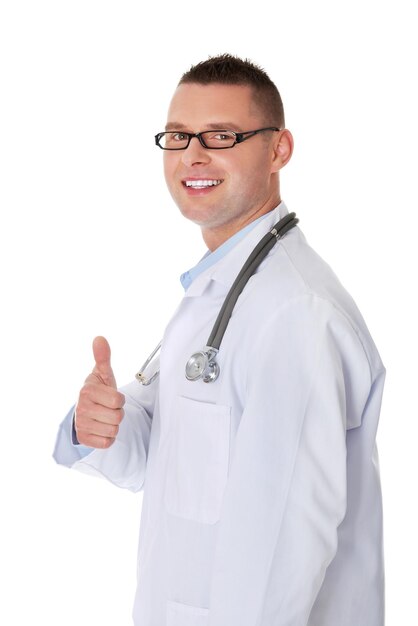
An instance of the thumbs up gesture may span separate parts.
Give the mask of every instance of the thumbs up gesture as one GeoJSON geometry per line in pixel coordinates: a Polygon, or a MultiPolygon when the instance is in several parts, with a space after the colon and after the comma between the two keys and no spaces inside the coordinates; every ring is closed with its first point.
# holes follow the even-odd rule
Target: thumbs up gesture
{"type": "Polygon", "coordinates": [[[125,402],[125,396],[117,390],[116,382],[110,362],[111,353],[109,344],[105,338],[99,336],[93,340],[93,350],[95,365],[91,373],[86,379],[80,392],[75,414],[75,428],[78,441],[87,446],[97,448],[109,448],[115,440],[119,429],[119,425],[124,415],[123,406],[125,402]]]}

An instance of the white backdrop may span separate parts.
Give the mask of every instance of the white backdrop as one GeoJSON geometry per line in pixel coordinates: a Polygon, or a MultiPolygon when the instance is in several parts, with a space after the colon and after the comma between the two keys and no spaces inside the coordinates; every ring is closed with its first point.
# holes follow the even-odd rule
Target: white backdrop
{"type": "Polygon", "coordinates": [[[198,227],[183,220],[165,188],[161,164],[162,154],[153,144],[153,135],[164,127],[169,99],[181,74],[192,64],[223,51],[238,54],[262,65],[279,87],[285,106],[287,126],[295,137],[295,154],[281,175],[282,196],[290,211],[295,210],[307,240],[332,267],[361,309],[388,370],[378,440],[384,501],[387,626],[417,623],[416,576],[418,510],[416,506],[417,368],[416,290],[418,261],[415,249],[417,114],[416,72],[417,44],[411,2],[379,0],[232,3],[216,0],[204,5],[182,0],[167,6],[123,0],[3,1],[0,6],[0,175],[2,299],[1,360],[3,443],[0,456],[2,484],[1,548],[2,590],[0,622],[9,626],[36,623],[55,625],[129,625],[136,575],[136,551],[142,497],[55,465],[51,456],[57,427],[76,398],[80,386],[92,366],[91,341],[96,334],[104,334],[112,345],[114,370],[119,384],[129,382],[157,341],[183,293],[178,275],[196,263],[205,250],[198,227]]]}

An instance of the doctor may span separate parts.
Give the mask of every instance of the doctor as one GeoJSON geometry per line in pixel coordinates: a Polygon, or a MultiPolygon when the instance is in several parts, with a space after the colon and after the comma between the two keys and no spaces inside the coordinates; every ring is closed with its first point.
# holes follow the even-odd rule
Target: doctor
{"type": "Polygon", "coordinates": [[[288,211],[280,196],[279,173],[292,156],[293,140],[285,125],[281,96],[265,72],[250,62],[225,54],[200,63],[183,75],[171,101],[165,131],[156,135],[157,149],[163,148],[165,178],[172,197],[185,217],[199,225],[209,253],[181,278],[186,293],[164,331],[157,378],[147,386],[135,381],[117,390],[107,340],[98,336],[93,343],[95,366],[81,390],[75,410],[71,410],[59,429],[54,456],[59,464],[103,476],[116,485],[137,492],[144,490],[138,554],[138,583],[133,612],[135,626],[384,626],[384,574],[382,536],[382,508],[376,433],[386,370],[357,306],[327,264],[309,245],[298,226],[278,241],[249,280],[236,303],[216,358],[221,371],[215,382],[191,381],[185,377],[185,365],[192,354],[203,349],[223,302],[240,269],[257,243],[288,211]]]}

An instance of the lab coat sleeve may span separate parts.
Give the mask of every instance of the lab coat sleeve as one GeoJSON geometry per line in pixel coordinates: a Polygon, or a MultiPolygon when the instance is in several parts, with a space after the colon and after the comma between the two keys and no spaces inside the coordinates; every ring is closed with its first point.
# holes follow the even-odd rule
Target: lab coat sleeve
{"type": "Polygon", "coordinates": [[[158,387],[158,381],[148,387],[141,386],[136,380],[131,383],[118,389],[125,395],[124,416],[119,426],[119,431],[115,440],[110,448],[103,450],[74,444],[72,440],[72,418],[74,406],[60,425],[53,455],[56,462],[71,468],[106,479],[118,486],[136,492],[142,490],[144,482],[145,475],[155,399],[158,387]]]}
{"type": "Polygon", "coordinates": [[[248,373],[246,403],[237,434],[224,498],[211,594],[209,626],[236,624],[243,626],[306,626],[311,609],[337,548],[337,529],[346,512],[346,428],[360,425],[362,412],[370,389],[370,367],[358,335],[345,316],[331,303],[313,294],[306,294],[286,304],[264,325],[254,344],[254,363],[248,373]]]}

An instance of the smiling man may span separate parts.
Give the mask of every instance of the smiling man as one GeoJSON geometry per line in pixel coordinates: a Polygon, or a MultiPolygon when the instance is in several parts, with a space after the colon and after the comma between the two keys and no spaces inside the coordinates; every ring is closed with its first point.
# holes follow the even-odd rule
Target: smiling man
{"type": "Polygon", "coordinates": [[[164,333],[160,356],[140,372],[138,379],[118,390],[110,362],[110,347],[102,336],[93,341],[95,365],[59,431],[54,456],[58,463],[107,478],[120,487],[144,492],[138,555],[138,584],[133,613],[135,626],[384,626],[384,576],[382,534],[382,508],[376,435],[386,370],[359,310],[328,265],[312,250],[280,196],[279,172],[292,156],[293,138],[285,126],[282,102],[278,90],[261,67],[227,54],[201,62],[184,74],[173,96],[165,129],[155,136],[156,145],[163,150],[165,181],[183,216],[199,225],[208,250],[198,264],[180,277],[186,293],[164,333]],[[218,323],[218,314],[233,285],[238,283],[232,303],[226,306],[226,318],[218,323]],[[245,264],[245,279],[235,280],[245,264]]]}
{"type": "Polygon", "coordinates": [[[269,106],[257,105],[254,100],[253,87],[245,84],[236,85],[217,83],[202,84],[193,82],[193,75],[183,78],[174,95],[169,109],[165,135],[159,134],[159,146],[167,148],[164,154],[164,168],[167,185],[182,214],[201,226],[204,240],[210,250],[214,250],[227,239],[255,219],[277,207],[280,202],[280,195],[278,171],[291,157],[293,142],[290,132],[284,128],[284,117],[280,95],[275,93],[275,108],[268,101],[269,93],[264,94],[269,106]],[[201,141],[189,141],[187,132],[202,133],[201,141]],[[214,149],[208,149],[204,146],[205,140],[214,149]],[[224,149],[230,146],[236,149],[224,149]]]}

